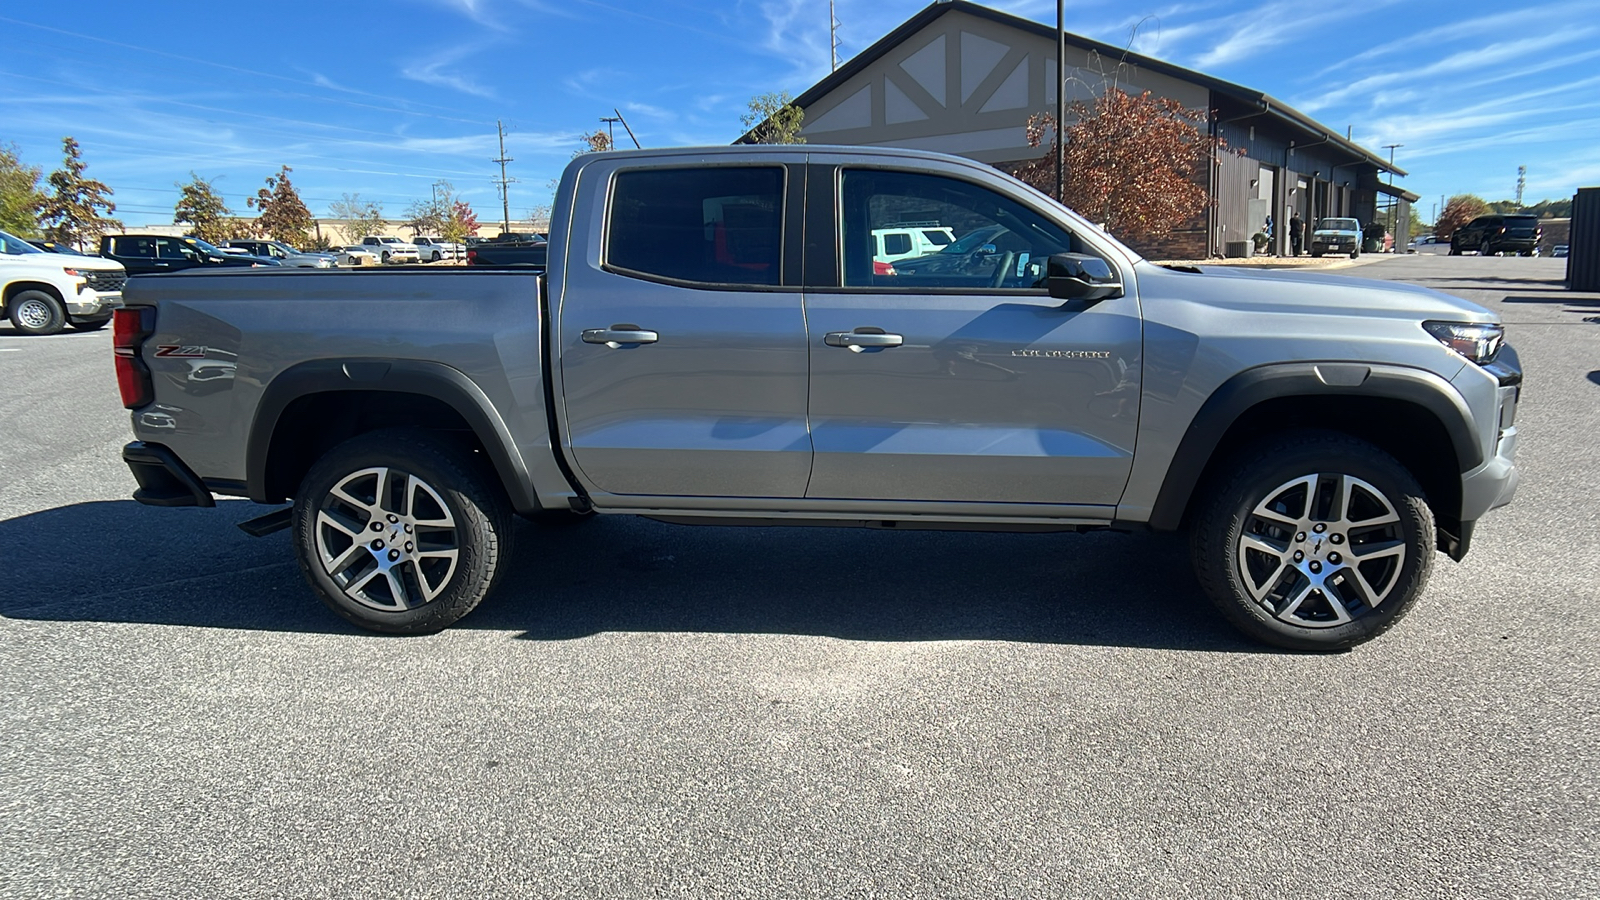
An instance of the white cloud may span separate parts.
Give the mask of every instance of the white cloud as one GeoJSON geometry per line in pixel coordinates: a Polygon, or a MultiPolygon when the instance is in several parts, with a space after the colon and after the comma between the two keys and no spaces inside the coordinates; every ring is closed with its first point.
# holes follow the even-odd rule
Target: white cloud
{"type": "Polygon", "coordinates": [[[405,78],[427,84],[447,88],[471,95],[486,98],[496,98],[493,90],[476,82],[461,72],[458,63],[482,49],[481,45],[465,45],[442,52],[429,59],[412,62],[403,66],[400,73],[405,78]]]}

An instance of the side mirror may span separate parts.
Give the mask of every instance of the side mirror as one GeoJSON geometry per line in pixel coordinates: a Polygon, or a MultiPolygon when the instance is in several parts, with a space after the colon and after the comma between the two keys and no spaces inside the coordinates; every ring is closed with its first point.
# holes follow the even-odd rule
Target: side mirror
{"type": "Polygon", "coordinates": [[[994,244],[990,243],[979,246],[975,251],[975,255],[984,256],[993,255],[997,253],[997,249],[994,244]]]}
{"type": "Polygon", "coordinates": [[[1119,277],[1109,264],[1102,258],[1086,254],[1072,253],[1052,254],[1048,260],[1047,289],[1050,297],[1063,300],[1082,300],[1090,302],[1123,296],[1124,290],[1119,277]]]}

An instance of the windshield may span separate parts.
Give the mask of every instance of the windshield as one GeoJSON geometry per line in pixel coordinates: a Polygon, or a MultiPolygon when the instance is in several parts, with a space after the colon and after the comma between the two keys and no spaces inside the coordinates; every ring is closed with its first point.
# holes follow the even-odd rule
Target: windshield
{"type": "Polygon", "coordinates": [[[39,254],[44,252],[23,240],[3,231],[0,231],[0,253],[7,255],[39,254]]]}
{"type": "Polygon", "coordinates": [[[1323,218],[1318,225],[1318,230],[1353,231],[1360,231],[1360,226],[1356,219],[1349,218],[1323,218]]]}
{"type": "Polygon", "coordinates": [[[224,256],[228,255],[215,246],[201,239],[190,237],[184,237],[183,241],[209,255],[214,256],[224,256]]]}

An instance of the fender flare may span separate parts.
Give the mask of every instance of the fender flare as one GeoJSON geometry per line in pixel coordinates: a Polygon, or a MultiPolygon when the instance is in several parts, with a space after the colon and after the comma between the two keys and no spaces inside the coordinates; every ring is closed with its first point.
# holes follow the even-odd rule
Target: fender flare
{"type": "Polygon", "coordinates": [[[1464,473],[1484,462],[1474,418],[1464,399],[1446,379],[1426,370],[1398,366],[1341,362],[1265,364],[1236,374],[1214,391],[1194,416],[1169,466],[1147,524],[1155,530],[1176,530],[1208,464],[1226,433],[1243,414],[1261,402],[1286,397],[1367,397],[1397,400],[1418,406],[1435,416],[1445,429],[1464,473]]]}
{"type": "Polygon", "coordinates": [[[298,364],[282,372],[266,386],[251,423],[246,450],[246,487],[249,498],[257,503],[282,502],[267,498],[267,470],[271,447],[281,415],[296,400],[319,393],[362,391],[418,394],[439,400],[462,416],[482,444],[516,512],[527,513],[541,510],[526,462],[518,450],[508,427],[480,387],[461,371],[437,362],[364,358],[315,360],[298,364]]]}

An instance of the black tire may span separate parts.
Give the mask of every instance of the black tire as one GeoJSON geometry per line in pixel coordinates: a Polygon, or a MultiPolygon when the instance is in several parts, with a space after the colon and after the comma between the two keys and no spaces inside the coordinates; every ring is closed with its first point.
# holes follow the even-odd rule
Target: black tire
{"type": "Polygon", "coordinates": [[[437,251],[433,251],[430,258],[430,262],[436,262],[440,261],[441,257],[440,253],[437,251]]]}
{"type": "Polygon", "coordinates": [[[109,316],[105,318],[74,320],[71,323],[71,327],[76,330],[86,332],[100,330],[110,323],[111,319],[109,316]]]}
{"type": "Polygon", "coordinates": [[[66,326],[67,318],[60,301],[47,292],[38,290],[20,291],[7,302],[9,319],[17,330],[27,335],[50,335],[58,333],[66,326]]]}
{"type": "Polygon", "coordinates": [[[1484,257],[1495,255],[1491,248],[1490,242],[1485,238],[1480,245],[1478,253],[1479,256],[1484,257]]]}
{"type": "Polygon", "coordinates": [[[1360,255],[1361,251],[1358,249],[1353,250],[1350,254],[1350,259],[1357,259],[1360,255]]]}
{"type": "Polygon", "coordinates": [[[301,483],[294,502],[294,541],[299,565],[310,586],[330,609],[360,627],[386,633],[423,634],[436,632],[456,622],[479,605],[495,586],[510,550],[513,512],[490,467],[453,441],[416,429],[390,429],[359,435],[333,448],[314,464],[301,483]],[[362,506],[336,498],[332,491],[342,485],[345,496],[364,501],[371,486],[372,503],[362,506]],[[364,471],[381,469],[390,472],[387,491],[381,476],[364,471]],[[321,512],[345,524],[334,524],[320,517],[321,512]],[[450,520],[448,529],[427,524],[450,520]],[[370,513],[374,508],[391,513],[383,517],[370,513]],[[439,556],[455,549],[454,561],[439,556]],[[395,474],[416,478],[397,482],[395,474]]]}
{"type": "Polygon", "coordinates": [[[380,260],[382,264],[388,264],[390,261],[390,253],[386,251],[381,253],[380,260]]]}
{"type": "Polygon", "coordinates": [[[1321,258],[1322,252],[1313,250],[1310,255],[1313,259],[1317,258],[1321,258]]]}
{"type": "MultiPolygon", "coordinates": [[[[1432,567],[1434,552],[1434,519],[1423,492],[1410,472],[1387,453],[1364,441],[1335,431],[1297,431],[1266,439],[1245,449],[1205,490],[1191,524],[1190,545],[1193,567],[1203,590],[1227,620],[1248,635],[1266,643],[1295,650],[1341,651],[1377,637],[1397,623],[1422,593],[1432,567]],[[1317,473],[1316,490],[1307,489],[1304,522],[1320,518],[1312,504],[1341,481],[1348,486],[1347,510],[1363,503],[1366,510],[1378,509],[1369,488],[1390,505],[1396,521],[1375,526],[1336,523],[1321,534],[1280,530],[1278,538],[1285,545],[1281,567],[1274,570],[1270,555],[1253,549],[1244,554],[1241,541],[1248,527],[1252,534],[1275,530],[1274,515],[1255,512],[1275,499],[1292,495],[1282,487],[1317,473]],[[1349,573],[1358,547],[1403,549],[1402,561],[1373,557],[1357,564],[1365,574],[1353,579],[1349,573]],[[1359,601],[1366,584],[1382,585],[1376,608],[1359,601]],[[1330,594],[1347,594],[1357,601],[1354,607],[1330,594]],[[1331,592],[1315,586],[1313,577],[1323,577],[1331,592]],[[1264,600],[1260,603],[1251,597],[1252,581],[1264,600]],[[1290,561],[1297,548],[1309,559],[1290,561]],[[1315,576],[1307,573],[1314,565],[1323,567],[1315,576]],[[1340,548],[1351,554],[1350,560],[1338,556],[1340,548]],[[1349,487],[1352,478],[1365,483],[1349,487]]],[[[1292,503],[1283,507],[1285,520],[1294,519],[1292,503]]],[[[1387,519],[1387,511],[1368,519],[1387,519]]]]}
{"type": "Polygon", "coordinates": [[[1458,256],[1462,255],[1462,251],[1458,245],[1452,240],[1448,254],[1451,256],[1458,256]]]}

